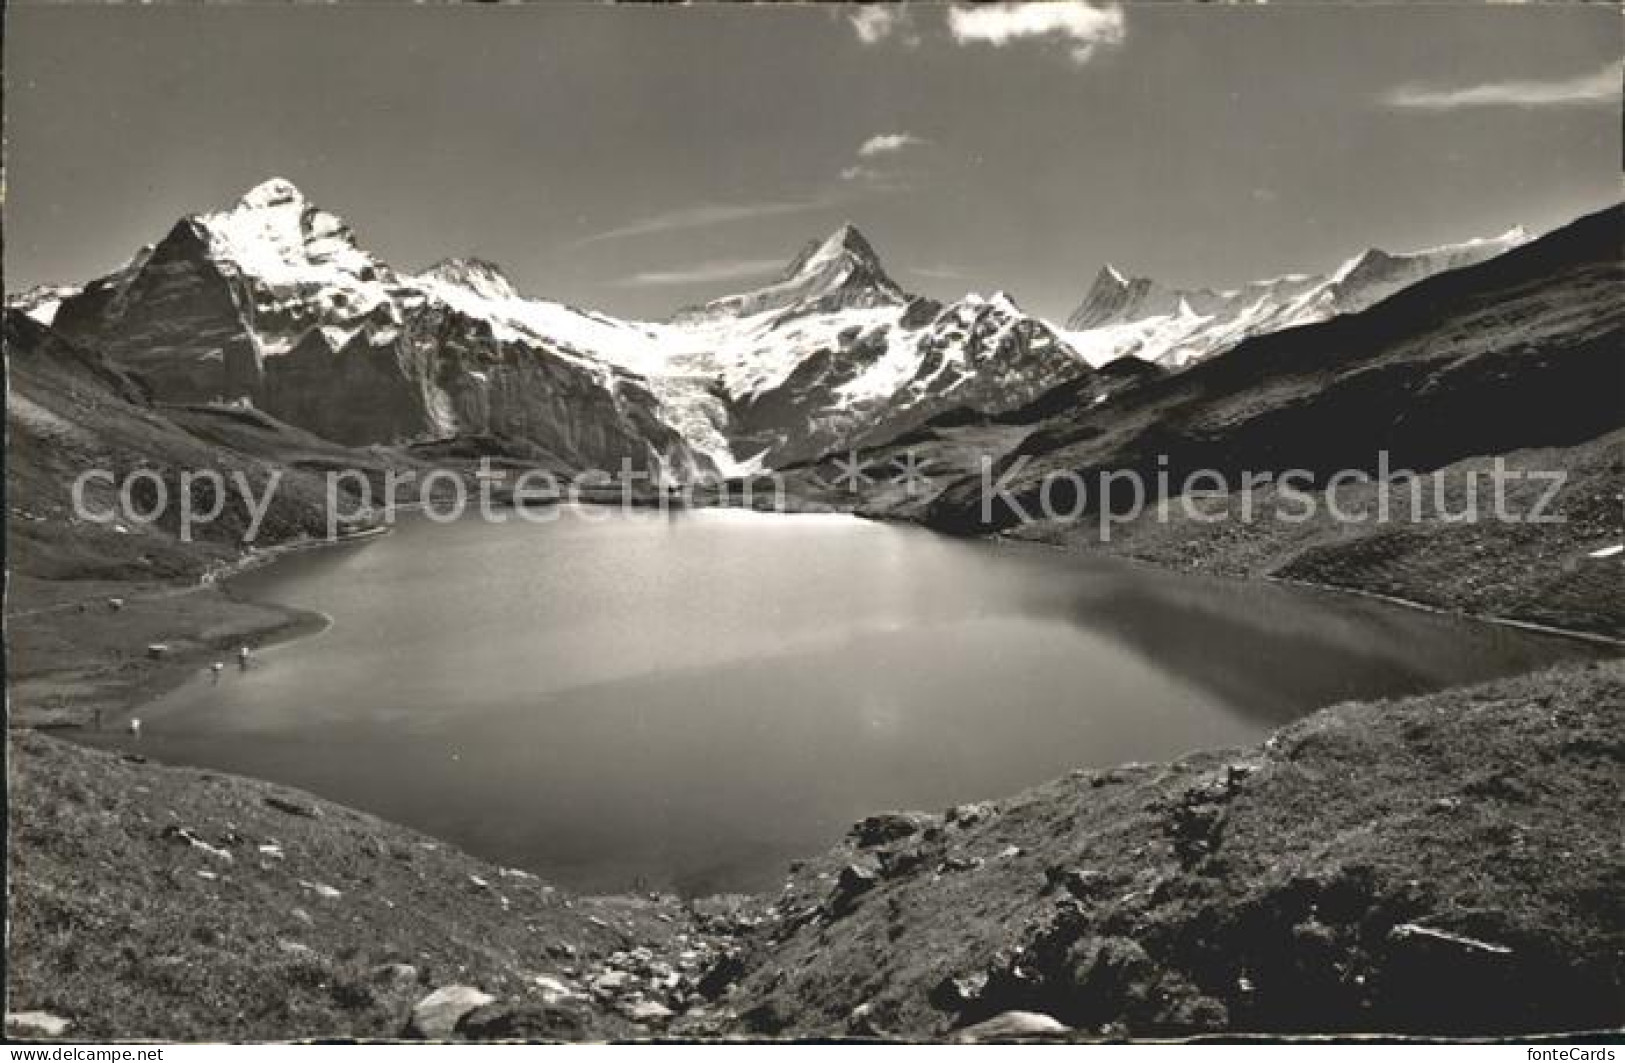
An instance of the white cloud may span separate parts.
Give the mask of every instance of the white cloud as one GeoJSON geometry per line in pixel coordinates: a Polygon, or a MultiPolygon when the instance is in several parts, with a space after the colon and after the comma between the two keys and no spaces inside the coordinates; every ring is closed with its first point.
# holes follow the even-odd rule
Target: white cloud
{"type": "Polygon", "coordinates": [[[1099,47],[1121,44],[1125,35],[1125,21],[1122,8],[1113,4],[1096,4],[1080,0],[1056,0],[1052,2],[1007,2],[970,5],[953,4],[947,11],[948,29],[959,44],[986,43],[999,48],[1021,39],[1054,37],[1068,41],[1073,62],[1087,62],[1099,47]]]}
{"type": "Polygon", "coordinates": [[[895,35],[900,37],[905,45],[911,46],[918,45],[918,37],[911,31],[911,15],[901,3],[877,3],[859,6],[847,16],[861,43],[868,45],[877,44],[895,35]]]}
{"type": "Polygon", "coordinates": [[[728,259],[703,262],[690,267],[667,271],[650,271],[637,273],[614,282],[619,287],[655,287],[715,283],[760,277],[782,269],[784,263],[779,259],[728,259]]]}
{"type": "Polygon", "coordinates": [[[1413,85],[1397,87],[1385,96],[1385,103],[1400,108],[1440,111],[1474,107],[1548,107],[1617,104],[1621,98],[1621,82],[1625,72],[1625,63],[1614,62],[1593,73],[1560,80],[1510,80],[1450,88],[1442,88],[1413,85]]]}
{"type": "Polygon", "coordinates": [[[788,200],[733,204],[703,204],[667,212],[587,236],[577,242],[577,246],[650,234],[707,227],[725,223],[759,218],[803,213],[818,210],[831,205],[827,197],[802,200],[788,200]]]}
{"type": "Polygon", "coordinates": [[[872,136],[863,142],[858,151],[859,156],[866,158],[888,153],[898,152],[908,147],[926,143],[923,139],[906,132],[879,134],[872,136]]]}

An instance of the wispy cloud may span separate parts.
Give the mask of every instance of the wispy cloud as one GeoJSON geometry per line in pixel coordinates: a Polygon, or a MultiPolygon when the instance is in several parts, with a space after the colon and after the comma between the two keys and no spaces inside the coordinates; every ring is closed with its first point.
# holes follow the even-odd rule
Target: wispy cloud
{"type": "Polygon", "coordinates": [[[1615,61],[1592,73],[1559,80],[1509,80],[1456,87],[1400,86],[1383,97],[1388,105],[1396,108],[1442,111],[1479,107],[1517,107],[1524,108],[1604,105],[1620,102],[1625,63],[1615,61]]]}
{"type": "MultiPolygon", "coordinates": [[[[905,150],[930,143],[926,139],[905,131],[878,133],[867,138],[857,147],[856,158],[802,197],[734,203],[705,203],[669,210],[576,239],[572,246],[580,247],[607,242],[781,216],[803,214],[836,207],[862,196],[902,191],[911,187],[907,175],[899,168],[897,156],[905,150]]],[[[648,279],[642,283],[662,283],[648,279]]]]}
{"type": "Polygon", "coordinates": [[[701,228],[732,222],[811,212],[833,205],[829,196],[803,199],[762,201],[733,204],[702,204],[653,215],[631,223],[589,235],[577,241],[575,246],[668,232],[701,228]]]}
{"type": "Polygon", "coordinates": [[[1125,36],[1125,20],[1122,8],[1114,4],[1097,4],[1079,0],[1055,0],[1051,2],[1008,2],[971,5],[954,4],[947,9],[948,28],[959,44],[989,44],[999,48],[1019,40],[1053,38],[1068,43],[1070,59],[1080,64],[1088,61],[1099,47],[1121,44],[1125,36]]]}
{"type": "Polygon", "coordinates": [[[727,259],[702,262],[686,268],[664,271],[650,271],[637,273],[612,282],[621,287],[657,287],[715,283],[760,277],[782,269],[783,261],[779,259],[727,259]]]}
{"type": "Polygon", "coordinates": [[[858,150],[859,156],[866,158],[901,151],[909,147],[926,143],[923,139],[906,132],[877,134],[865,140],[858,150]]]}
{"type": "Polygon", "coordinates": [[[912,28],[912,14],[907,7],[899,3],[876,3],[857,6],[847,17],[860,42],[866,45],[874,45],[895,37],[908,47],[918,46],[919,38],[912,28]]]}

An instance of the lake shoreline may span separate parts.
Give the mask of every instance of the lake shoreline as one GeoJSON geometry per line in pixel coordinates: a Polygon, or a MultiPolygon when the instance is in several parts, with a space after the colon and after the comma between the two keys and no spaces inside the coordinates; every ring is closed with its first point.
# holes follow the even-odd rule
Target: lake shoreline
{"type": "MultiPolygon", "coordinates": [[[[662,912],[693,939],[705,938],[715,968],[697,973],[688,991],[696,995],[672,1002],[678,1028],[695,1036],[723,1035],[780,1035],[800,1031],[821,1036],[875,1036],[936,1037],[944,1031],[920,1026],[925,1020],[917,1009],[900,1012],[896,1027],[853,1027],[844,1020],[816,1017],[810,1009],[830,1003],[811,998],[807,1007],[787,1005],[785,995],[753,980],[763,964],[778,963],[778,945],[768,943],[778,935],[797,936],[806,924],[806,906],[829,889],[829,882],[840,879],[846,865],[859,866],[881,853],[849,842],[826,854],[813,854],[791,867],[801,909],[768,895],[730,902],[722,898],[710,903],[731,905],[733,921],[720,924],[696,920],[689,908],[673,899],[658,900],[645,914],[662,912]],[[747,989],[728,992],[726,980],[715,998],[696,992],[701,975],[726,968],[731,980],[741,980],[747,989]],[[751,957],[745,962],[730,960],[730,956],[751,957]]],[[[113,616],[121,623],[139,618],[145,608],[165,604],[164,624],[189,624],[191,647],[155,663],[134,685],[119,669],[89,676],[93,688],[98,678],[106,684],[102,696],[134,698],[126,703],[126,712],[133,712],[198,673],[210,656],[240,639],[258,646],[295,640],[321,632],[328,622],[318,614],[234,595],[229,586],[211,581],[184,593],[152,598],[131,597],[113,616]],[[229,636],[219,632],[221,622],[231,627],[229,636]]],[[[201,808],[212,780],[224,779],[250,803],[278,795],[297,804],[331,810],[301,829],[310,832],[313,846],[330,831],[329,823],[359,817],[382,825],[368,831],[389,833],[406,830],[269,782],[217,772],[149,763],[143,758],[92,750],[70,741],[74,753],[59,752],[28,737],[28,703],[22,704],[23,724],[18,726],[19,703],[14,691],[12,730],[9,745],[14,767],[21,766],[27,777],[42,778],[36,765],[59,762],[76,766],[68,773],[91,798],[90,808],[113,800],[106,791],[118,779],[159,792],[171,806],[201,808]]],[[[1180,803],[1194,781],[1217,763],[1246,762],[1277,745],[1279,735],[1315,726],[1317,721],[1337,720],[1340,726],[1375,737],[1384,735],[1393,721],[1367,718],[1365,705],[1345,705],[1322,708],[1298,723],[1287,726],[1259,747],[1248,750],[1216,750],[1192,754],[1167,764],[1135,766],[1085,773],[1091,778],[1136,777],[1152,803],[1180,803]]],[[[658,1035],[665,1020],[652,1026],[626,1022],[627,1002],[615,993],[603,997],[586,991],[574,1007],[578,1015],[573,1026],[561,1027],[556,1034],[568,1039],[658,1035]]],[[[1494,689],[1508,688],[1538,707],[1544,691],[1593,690],[1596,682],[1586,676],[1597,675],[1606,683],[1616,683],[1625,671],[1618,662],[1570,666],[1488,685],[1494,689]]],[[[468,880],[497,881],[504,871],[436,841],[460,869],[443,877],[444,902],[453,907],[435,917],[434,924],[446,926],[459,902],[452,898],[468,889],[468,880]]],[[[620,947],[594,946],[602,971],[615,975],[633,965],[623,954],[630,948],[652,948],[666,961],[675,962],[675,947],[650,945],[661,937],[642,916],[641,929],[616,935],[620,947]]],[[[343,1036],[371,1030],[370,1036],[390,1036],[390,1031],[372,1009],[363,1016],[318,1010],[310,1010],[308,1036],[343,1036]]],[[[196,1036],[233,1036],[239,1033],[210,1024],[211,1019],[179,1001],[170,1001],[172,1011],[180,1017],[171,1030],[185,1030],[196,1036]]],[[[53,1000],[39,978],[23,978],[14,989],[20,1006],[33,1002],[48,1006],[53,1000]]],[[[1454,703],[1462,697],[1462,688],[1454,687],[1407,700],[1402,704],[1418,706],[1414,711],[1429,712],[1432,705],[1454,703]]],[[[531,964],[546,966],[565,981],[578,985],[592,979],[579,964],[532,960],[531,964]]],[[[137,840],[150,836],[155,828],[137,819],[127,819],[122,812],[112,828],[137,840]]],[[[518,988],[511,974],[492,976],[508,986],[506,994],[522,1007],[536,1006],[534,989],[518,988]]],[[[113,891],[95,898],[98,906],[110,905],[143,928],[151,917],[133,916],[125,909],[128,902],[113,891]]],[[[1056,783],[986,804],[997,809],[1033,801],[1032,795],[1052,789],[1056,783]]],[[[950,841],[945,861],[988,859],[966,855],[972,847],[967,839],[950,841]]],[[[939,913],[944,922],[934,930],[921,923],[919,932],[953,935],[957,916],[946,910],[939,913]]],[[[30,892],[29,868],[40,861],[23,865],[19,893],[19,909],[28,912],[30,892]]],[[[636,898],[622,894],[608,894],[582,900],[604,905],[636,904],[636,898]]],[[[150,843],[155,872],[173,860],[170,848],[150,843]]],[[[813,905],[819,914],[814,921],[832,918],[824,905],[842,905],[838,883],[832,896],[813,905]]],[[[405,1012],[406,997],[378,1001],[378,1009],[391,1016],[405,1012]]],[[[895,884],[882,875],[879,889],[904,888],[913,882],[913,873],[899,872],[895,884]]],[[[18,808],[26,833],[29,822],[44,814],[23,803],[18,808]]],[[[1116,557],[1177,574],[1181,570],[1149,559],[1116,557]]],[[[96,999],[106,991],[117,997],[125,991],[93,984],[84,1001],[96,999]]],[[[67,607],[55,615],[71,624],[81,614],[67,607]]],[[[1553,631],[1544,633],[1562,636],[1578,634],[1584,641],[1596,645],[1595,637],[1587,638],[1584,633],[1553,631]]],[[[1124,809],[1125,824],[1136,823],[1143,813],[1124,809]]],[[[1333,586],[1322,590],[1365,596],[1360,590],[1333,586]]],[[[363,977],[349,961],[345,961],[345,978],[363,977]]],[[[1450,613],[1422,603],[1394,602],[1430,611],[1450,613]]],[[[286,917],[269,911],[263,914],[268,926],[286,917]]],[[[1407,791],[1396,782],[1394,800],[1407,801],[1407,791]]],[[[1047,545],[1073,553],[1065,544],[1034,544],[1027,540],[1011,540],[1029,545],[1047,545]]],[[[89,1028],[105,1029],[106,1016],[99,1016],[89,1028]]],[[[1614,688],[1605,685],[1598,697],[1612,698],[1614,688]]],[[[421,981],[412,992],[424,993],[433,986],[421,981]]],[[[596,935],[596,928],[579,928],[571,933],[596,935]]],[[[1231,573],[1202,572],[1204,576],[1223,575],[1228,579],[1239,578],[1231,573]]],[[[1243,576],[1239,579],[1271,582],[1271,577],[1243,576]]],[[[1307,845],[1315,832],[1306,825],[1303,836],[1307,845]]],[[[30,947],[50,951],[43,938],[30,947]]],[[[98,587],[95,602],[103,604],[103,588],[98,587]]],[[[50,725],[36,722],[31,729],[46,730],[50,725]]],[[[266,946],[280,949],[283,937],[266,946]]],[[[525,933],[517,922],[510,933],[525,933]]],[[[25,619],[37,623],[42,617],[33,614],[25,619]]],[[[1477,741],[1444,737],[1445,742],[1477,741]]],[[[973,1006],[961,1017],[977,1014],[973,1006]]],[[[92,1008],[88,1002],[80,1002],[79,1009],[92,1008]]],[[[431,943],[421,942],[418,948],[432,948],[431,943]]],[[[341,543],[311,543],[315,545],[345,545],[341,543]]],[[[245,925],[245,931],[265,932],[245,925]]],[[[85,676],[77,677],[82,691],[85,676]]],[[[191,814],[198,819],[205,814],[200,811],[191,814]]],[[[96,643],[85,654],[95,654],[96,643]]],[[[246,865],[239,874],[251,874],[246,865]]],[[[203,962],[224,963],[224,958],[203,962]]],[[[431,903],[422,898],[415,905],[431,903]]],[[[1474,850],[1465,847],[1463,857],[1474,850]]],[[[271,563],[282,554],[261,563],[271,563]]],[[[365,880],[366,870],[357,871],[365,880]]],[[[63,814],[73,816],[71,807],[63,814]]],[[[261,860],[262,873],[268,865],[261,860]]],[[[152,1036],[166,1036],[162,1030],[152,1036]]]]}

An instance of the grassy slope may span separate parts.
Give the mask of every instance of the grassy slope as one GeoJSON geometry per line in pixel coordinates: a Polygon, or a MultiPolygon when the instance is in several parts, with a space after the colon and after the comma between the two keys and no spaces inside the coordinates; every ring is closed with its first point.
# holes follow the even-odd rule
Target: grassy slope
{"type": "MultiPolygon", "coordinates": [[[[270,548],[326,538],[326,487],[319,473],[333,467],[359,468],[377,479],[387,467],[412,462],[392,453],[340,447],[249,409],[153,407],[137,382],[99,357],[19,313],[3,314],[9,381],[6,448],[8,673],[12,724],[78,724],[127,709],[227,650],[309,631],[319,618],[234,599],[198,580],[253,558],[244,541],[250,515],[235,492],[218,520],[197,525],[192,543],[180,541],[174,507],[154,524],[83,520],[73,509],[69,486],[83,470],[105,469],[121,477],[141,468],[158,472],[177,498],[180,473],[207,469],[244,476],[259,499],[274,475],[281,474],[254,546],[270,548]],[[170,645],[169,657],[151,661],[145,648],[154,642],[170,645]],[[121,612],[109,607],[113,597],[128,603],[121,612]]],[[[115,505],[113,493],[99,486],[89,491],[89,505],[99,512],[115,505]]]]}
{"type": "Polygon", "coordinates": [[[700,917],[671,898],[574,899],[532,878],[512,875],[402,827],[269,784],[203,771],[161,767],[84,749],[31,732],[14,732],[10,742],[9,1011],[44,1010],[71,1020],[70,1036],[80,1038],[261,1039],[400,1036],[411,1005],[438,985],[470,984],[509,1003],[532,1006],[531,1035],[598,1038],[649,1034],[621,1016],[614,1000],[593,999],[586,985],[631,941],[672,951],[685,947],[706,951],[700,917]],[[583,995],[560,1008],[543,1009],[535,975],[554,976],[583,995]],[[175,832],[181,829],[230,855],[229,860],[196,847],[175,832]],[[399,962],[416,969],[404,979],[378,968],[399,962]],[[315,817],[279,810],[266,798],[290,802],[315,817]],[[262,845],[280,846],[280,857],[260,851],[262,845]],[[340,891],[324,897],[317,885],[340,891]]]}
{"type": "Polygon", "coordinates": [[[926,1039],[1011,1008],[1045,1011],[1087,1033],[1188,1034],[1217,1030],[1372,1030],[1482,1034],[1625,1024],[1625,853],[1617,826],[1625,780],[1619,723],[1625,707],[1625,662],[1560,670],[1394,702],[1337,706],[1293,725],[1258,749],[1205,753],[1171,764],[1078,773],[999,803],[989,819],[969,826],[934,826],[885,845],[847,845],[801,867],[756,938],[744,980],[727,1002],[738,1017],[727,1031],[802,1036],[867,1033],[926,1039]],[[850,863],[878,869],[879,884],[839,906],[839,874],[850,863]],[[1395,929],[1409,923],[1471,939],[1476,945],[1395,929]]]}
{"type": "MultiPolygon", "coordinates": [[[[1625,541],[1619,518],[1619,490],[1625,470],[1625,429],[1578,447],[1522,450],[1504,456],[1506,470],[1560,470],[1567,478],[1549,510],[1560,521],[1540,524],[1489,520],[1458,522],[1441,519],[1433,498],[1441,496],[1446,513],[1461,513],[1469,503],[1469,484],[1476,475],[1478,505],[1492,506],[1489,481],[1494,459],[1474,458],[1452,464],[1424,479],[1422,520],[1339,523],[1322,504],[1313,520],[1295,524],[1270,519],[1279,497],[1273,489],[1255,493],[1256,521],[1195,519],[1180,503],[1115,527],[1104,541],[1096,520],[1034,522],[1011,529],[1011,537],[1136,558],[1186,570],[1297,580],[1395,597],[1453,611],[1501,617],[1625,639],[1625,597],[1619,593],[1622,558],[1592,559],[1590,553],[1625,541]]],[[[1379,494],[1373,485],[1341,487],[1333,495],[1344,513],[1376,512],[1379,494]]],[[[1546,489],[1544,481],[1524,480],[1507,489],[1509,513],[1531,513],[1546,489]]],[[[1410,496],[1396,487],[1390,497],[1397,513],[1410,496]]],[[[1233,495],[1224,504],[1232,514],[1240,512],[1240,498],[1233,495]]],[[[1300,508],[1287,500],[1286,511],[1300,508]]]]}

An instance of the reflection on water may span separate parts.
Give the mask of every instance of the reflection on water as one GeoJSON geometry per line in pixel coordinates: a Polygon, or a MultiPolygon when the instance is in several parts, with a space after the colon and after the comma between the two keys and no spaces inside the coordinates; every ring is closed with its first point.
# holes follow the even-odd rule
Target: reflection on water
{"type": "Polygon", "coordinates": [[[771,887],[787,860],[828,846],[854,818],[887,807],[927,808],[1010,793],[1076,767],[1165,758],[1193,749],[1252,742],[1276,724],[1335,700],[1406,693],[1501,674],[1588,650],[1578,645],[1338,596],[1186,576],[1029,548],[966,543],[843,517],[770,516],[730,511],[623,515],[607,510],[570,510],[550,524],[409,521],[384,540],[293,557],[237,581],[243,593],[328,613],[335,623],[324,635],[264,651],[250,671],[190,684],[145,712],[141,748],[152,756],[271,778],[350,803],[581,889],[624,889],[636,878],[690,892],[771,887]]]}

